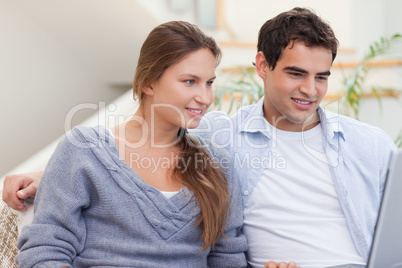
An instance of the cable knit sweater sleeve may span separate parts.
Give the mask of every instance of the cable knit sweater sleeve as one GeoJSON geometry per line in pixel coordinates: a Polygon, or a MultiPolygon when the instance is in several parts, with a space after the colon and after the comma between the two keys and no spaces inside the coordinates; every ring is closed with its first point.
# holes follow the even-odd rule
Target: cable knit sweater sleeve
{"type": "Polygon", "coordinates": [[[22,250],[16,259],[20,267],[54,267],[71,266],[73,259],[83,250],[86,236],[86,230],[85,223],[83,219],[82,210],[89,206],[89,196],[87,192],[90,187],[92,177],[85,173],[85,165],[91,165],[91,162],[86,161],[87,157],[91,152],[89,145],[82,141],[77,131],[72,131],[63,137],[51,158],[46,169],[37,191],[37,197],[35,200],[35,216],[32,224],[24,228],[18,242],[18,247],[22,250]]]}

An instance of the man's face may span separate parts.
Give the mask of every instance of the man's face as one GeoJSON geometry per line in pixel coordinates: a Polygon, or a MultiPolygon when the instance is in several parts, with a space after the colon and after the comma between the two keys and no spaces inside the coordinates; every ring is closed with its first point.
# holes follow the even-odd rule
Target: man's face
{"type": "MultiPolygon", "coordinates": [[[[293,46],[289,46],[284,49],[280,57],[274,70],[270,70],[267,63],[263,67],[263,73],[259,71],[259,75],[263,78],[265,90],[264,113],[269,123],[279,129],[290,131],[300,131],[309,129],[318,124],[318,117],[316,110],[327,91],[328,79],[332,62],[332,55],[330,50],[320,47],[307,47],[301,42],[295,42],[293,46]]],[[[259,64],[258,59],[255,60],[259,64]]]]}

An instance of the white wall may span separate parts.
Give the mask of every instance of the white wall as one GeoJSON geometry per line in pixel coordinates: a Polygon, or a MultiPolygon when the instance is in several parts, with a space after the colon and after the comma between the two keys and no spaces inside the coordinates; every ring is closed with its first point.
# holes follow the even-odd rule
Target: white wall
{"type": "MultiPolygon", "coordinates": [[[[0,120],[1,124],[0,155],[0,175],[4,174],[23,161],[63,134],[65,117],[72,108],[81,103],[89,103],[110,102],[131,88],[133,76],[140,46],[148,33],[158,22],[151,16],[136,1],[126,0],[113,1],[107,0],[37,0],[33,1],[17,0],[0,0],[0,120]]],[[[77,124],[96,111],[92,109],[83,109],[74,115],[72,125],[77,124]]]]}
{"type": "MultiPolygon", "coordinates": [[[[0,143],[0,175],[8,171],[64,133],[64,120],[69,111],[78,104],[87,102],[97,104],[103,101],[107,104],[130,88],[139,49],[147,33],[159,23],[170,20],[186,20],[197,23],[196,8],[196,0],[174,0],[189,3],[182,9],[172,9],[173,0],[40,0],[0,0],[0,118],[2,127],[0,143]]],[[[339,53],[337,61],[359,60],[370,42],[397,32],[402,32],[402,0],[340,0],[336,1],[310,0],[301,1],[291,0],[224,0],[227,29],[203,29],[219,41],[232,40],[244,42],[256,42],[259,28],[268,19],[285,10],[298,6],[313,8],[332,25],[342,48],[355,49],[357,53],[339,53]]],[[[362,102],[361,120],[378,125],[394,138],[402,126],[401,98],[397,101],[385,99],[384,104],[384,114],[379,118],[375,99],[362,102]]],[[[242,49],[222,46],[224,56],[220,68],[252,64],[256,52],[254,47],[242,49]]],[[[402,86],[402,72],[399,68],[383,71],[372,83],[389,84],[399,90],[402,86]]],[[[330,92],[341,89],[342,73],[335,71],[330,80],[330,92]]],[[[74,116],[74,125],[95,111],[88,108],[74,116]]],[[[394,48],[393,56],[401,57],[402,46],[394,48]]]]}

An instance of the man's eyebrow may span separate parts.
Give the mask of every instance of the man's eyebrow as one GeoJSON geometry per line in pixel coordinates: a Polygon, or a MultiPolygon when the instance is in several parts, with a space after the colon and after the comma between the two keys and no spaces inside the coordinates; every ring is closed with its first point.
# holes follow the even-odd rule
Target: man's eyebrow
{"type": "MultiPolygon", "coordinates": [[[[289,67],[285,67],[284,70],[293,71],[301,73],[303,73],[307,74],[309,72],[305,70],[295,66],[287,66],[289,67]]],[[[331,74],[331,72],[329,71],[324,71],[326,72],[321,72],[317,73],[317,75],[326,76],[330,76],[331,74]]]]}
{"type": "Polygon", "coordinates": [[[292,66],[288,66],[284,68],[284,70],[291,71],[293,71],[301,73],[307,73],[309,72],[305,70],[298,67],[292,66]]]}
{"type": "Polygon", "coordinates": [[[327,71],[323,72],[317,73],[317,75],[326,76],[330,76],[331,74],[331,72],[330,71],[327,71]]]}

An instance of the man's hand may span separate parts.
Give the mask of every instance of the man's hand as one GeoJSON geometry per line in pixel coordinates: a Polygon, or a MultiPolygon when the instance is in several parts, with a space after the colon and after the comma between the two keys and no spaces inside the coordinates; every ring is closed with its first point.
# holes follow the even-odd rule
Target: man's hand
{"type": "Polygon", "coordinates": [[[292,261],[288,263],[283,262],[279,263],[277,263],[273,261],[268,261],[270,262],[265,263],[264,268],[300,268],[300,266],[296,265],[296,263],[292,261]]]}
{"type": "Polygon", "coordinates": [[[43,174],[42,170],[41,172],[30,173],[9,175],[5,177],[3,191],[2,195],[3,201],[15,210],[22,211],[26,211],[27,209],[24,205],[24,199],[29,197],[34,198],[37,190],[38,185],[43,174]]]}

